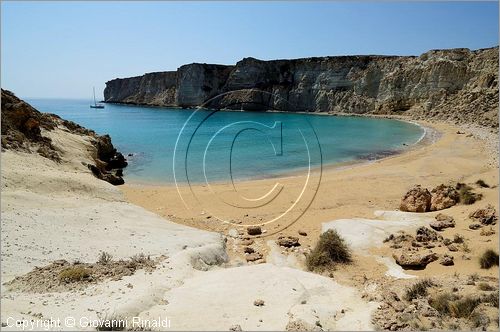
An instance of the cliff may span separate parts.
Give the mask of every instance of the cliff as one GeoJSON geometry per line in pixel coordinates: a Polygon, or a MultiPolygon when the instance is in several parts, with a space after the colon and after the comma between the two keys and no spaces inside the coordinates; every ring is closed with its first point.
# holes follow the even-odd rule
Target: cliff
{"type": "Polygon", "coordinates": [[[485,126],[498,127],[498,47],[473,51],[466,49],[433,50],[418,56],[351,56],[321,57],[287,60],[262,61],[252,58],[246,58],[231,66],[204,64],[191,64],[182,66],[175,72],[150,73],[143,76],[113,80],[106,83],[105,101],[145,105],[189,107],[202,106],[220,109],[267,110],[370,114],[406,115],[413,118],[426,119],[436,118],[461,123],[474,123],[485,126]]]}

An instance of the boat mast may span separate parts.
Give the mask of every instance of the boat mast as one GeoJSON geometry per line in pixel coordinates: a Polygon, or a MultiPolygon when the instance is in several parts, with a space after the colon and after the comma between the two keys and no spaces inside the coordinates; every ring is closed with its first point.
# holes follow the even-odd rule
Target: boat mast
{"type": "Polygon", "coordinates": [[[93,87],[93,91],[94,103],[95,107],[97,104],[96,105],[95,93],[95,87],[93,87]]]}

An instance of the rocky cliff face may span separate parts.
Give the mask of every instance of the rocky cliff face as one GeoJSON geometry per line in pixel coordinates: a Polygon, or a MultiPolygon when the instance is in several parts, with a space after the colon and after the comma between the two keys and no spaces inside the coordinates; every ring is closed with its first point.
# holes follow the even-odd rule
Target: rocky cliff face
{"type": "Polygon", "coordinates": [[[164,106],[179,106],[184,107],[201,106],[224,109],[300,111],[342,113],[407,115],[416,118],[426,119],[435,118],[461,123],[474,123],[486,126],[498,127],[498,74],[499,48],[494,48],[472,51],[465,49],[435,50],[427,52],[418,57],[410,56],[352,56],[324,57],[286,60],[263,61],[252,58],[245,58],[233,66],[194,64],[182,66],[175,72],[153,73],[142,76],[108,81],[104,93],[105,101],[164,106]]]}

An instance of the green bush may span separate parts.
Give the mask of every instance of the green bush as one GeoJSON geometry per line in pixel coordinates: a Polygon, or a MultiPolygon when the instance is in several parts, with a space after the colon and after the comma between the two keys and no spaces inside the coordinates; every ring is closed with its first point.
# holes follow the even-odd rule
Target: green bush
{"type": "Polygon", "coordinates": [[[350,249],[343,238],[334,230],[329,230],[320,235],[319,241],[315,247],[307,257],[306,262],[307,267],[310,271],[321,270],[329,267],[333,267],[336,263],[350,263],[352,260],[350,249]]]}
{"type": "Polygon", "coordinates": [[[427,288],[433,286],[433,282],[429,279],[424,279],[420,281],[409,287],[406,291],[404,298],[408,301],[410,301],[419,297],[423,297],[427,295],[427,288]]]}
{"type": "Polygon", "coordinates": [[[499,264],[499,255],[494,251],[490,249],[486,250],[480,258],[480,265],[482,269],[488,269],[495,265],[498,266],[499,264]]]}

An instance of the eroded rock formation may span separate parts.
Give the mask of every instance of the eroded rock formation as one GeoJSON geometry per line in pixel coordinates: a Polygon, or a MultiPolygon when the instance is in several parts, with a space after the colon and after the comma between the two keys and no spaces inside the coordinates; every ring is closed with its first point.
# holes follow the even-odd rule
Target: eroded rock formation
{"type": "Polygon", "coordinates": [[[498,47],[473,51],[466,49],[433,50],[418,56],[344,56],[265,61],[247,57],[233,66],[202,64],[190,64],[182,66],[176,71],[151,73],[136,77],[112,80],[106,83],[104,94],[106,102],[185,107],[203,106],[220,109],[268,110],[325,112],[340,113],[358,113],[407,115],[419,119],[435,118],[460,123],[474,123],[486,126],[498,127],[498,47]]]}
{"type": "Polygon", "coordinates": [[[51,131],[58,127],[75,134],[89,136],[93,146],[92,157],[95,163],[87,166],[96,177],[116,185],[123,184],[122,169],[128,165],[123,155],[114,148],[108,135],[99,136],[93,131],[85,128],[73,122],[65,120],[54,114],[41,113],[27,103],[15,96],[12,92],[1,89],[1,148],[29,152],[34,152],[57,162],[61,161],[60,149],[55,146],[50,137],[44,135],[43,131],[51,131]]]}

